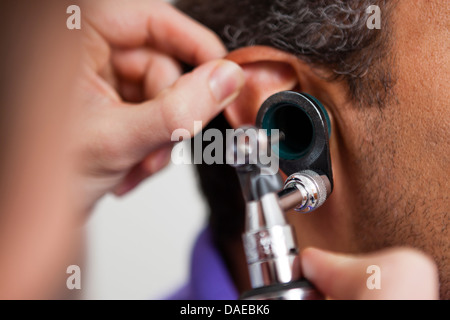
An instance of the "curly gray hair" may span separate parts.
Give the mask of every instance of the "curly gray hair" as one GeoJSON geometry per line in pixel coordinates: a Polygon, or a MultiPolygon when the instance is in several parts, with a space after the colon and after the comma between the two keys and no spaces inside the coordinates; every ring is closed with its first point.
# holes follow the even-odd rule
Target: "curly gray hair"
{"type": "Polygon", "coordinates": [[[394,85],[393,56],[390,51],[392,41],[389,30],[390,14],[395,1],[379,0],[221,0],[176,0],[176,6],[217,33],[224,41],[230,50],[253,45],[267,45],[293,54],[310,64],[330,72],[329,80],[345,80],[348,85],[350,98],[362,105],[375,105],[381,107],[386,103],[387,98],[392,97],[392,90],[394,85]],[[371,5],[378,5],[382,11],[381,30],[367,28],[366,24],[370,14],[365,11],[371,5]]]}

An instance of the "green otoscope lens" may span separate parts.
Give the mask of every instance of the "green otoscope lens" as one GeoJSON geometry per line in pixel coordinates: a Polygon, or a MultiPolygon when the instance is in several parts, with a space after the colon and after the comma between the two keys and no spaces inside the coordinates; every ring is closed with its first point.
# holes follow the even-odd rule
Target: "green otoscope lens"
{"type": "Polygon", "coordinates": [[[303,98],[302,103],[296,103],[292,101],[278,101],[265,110],[262,120],[261,125],[263,129],[267,129],[270,135],[270,130],[275,129],[279,129],[281,138],[278,147],[276,151],[281,159],[293,160],[301,158],[310,152],[314,144],[317,129],[313,118],[315,113],[319,112],[324,116],[329,136],[331,132],[331,126],[328,114],[323,106],[318,100],[311,96],[306,94],[297,94],[303,98]]]}

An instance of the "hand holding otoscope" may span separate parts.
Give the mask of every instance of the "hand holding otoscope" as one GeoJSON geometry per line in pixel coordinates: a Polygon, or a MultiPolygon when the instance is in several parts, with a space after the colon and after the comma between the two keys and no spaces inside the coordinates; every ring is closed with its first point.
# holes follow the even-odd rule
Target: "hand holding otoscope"
{"type": "Polygon", "coordinates": [[[269,132],[279,132],[277,136],[267,136],[260,129],[254,137],[258,143],[249,145],[249,137],[246,133],[252,127],[242,128],[227,151],[228,163],[234,163],[239,156],[244,160],[235,165],[246,202],[246,230],[243,236],[243,241],[253,290],[243,294],[242,299],[259,299],[304,300],[323,299],[322,294],[315,289],[300,273],[299,255],[294,230],[286,221],[285,212],[293,209],[299,212],[311,212],[322,205],[331,193],[333,188],[333,181],[329,148],[330,121],[325,110],[319,101],[309,95],[287,91],[274,94],[262,106],[257,117],[257,127],[265,129],[269,132]],[[289,177],[283,185],[280,175],[258,160],[259,155],[274,152],[278,155],[280,167],[289,177]]]}

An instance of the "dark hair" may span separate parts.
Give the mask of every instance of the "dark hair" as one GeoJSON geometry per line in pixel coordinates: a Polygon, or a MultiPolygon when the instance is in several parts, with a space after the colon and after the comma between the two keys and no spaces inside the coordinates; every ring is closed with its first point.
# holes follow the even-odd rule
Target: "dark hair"
{"type": "MultiPolygon", "coordinates": [[[[393,55],[389,54],[392,41],[388,26],[394,1],[376,0],[242,0],[178,0],[174,2],[177,7],[218,34],[230,50],[253,45],[267,45],[295,55],[300,59],[325,72],[329,81],[345,81],[348,86],[348,97],[359,105],[382,107],[392,95],[392,89],[394,84],[393,69],[393,55]],[[372,13],[366,10],[370,5],[377,5],[381,10],[381,30],[367,28],[367,20],[372,13]]],[[[197,169],[202,190],[211,209],[210,224],[218,246],[226,245],[227,240],[237,236],[242,232],[244,223],[244,204],[234,170],[226,165],[198,165],[197,169]]],[[[229,127],[222,114],[212,122],[206,129],[213,127],[224,131],[229,127]]]]}
{"type": "Polygon", "coordinates": [[[267,45],[290,53],[312,65],[328,72],[330,80],[344,80],[348,85],[350,98],[363,105],[374,105],[382,107],[391,95],[394,82],[393,71],[393,55],[388,53],[392,42],[389,30],[390,16],[396,1],[378,0],[234,0],[177,0],[177,7],[214,31],[219,35],[230,50],[253,45],[267,45]],[[366,22],[373,12],[367,12],[367,8],[372,5],[377,5],[381,12],[381,29],[369,29],[366,22]]]}

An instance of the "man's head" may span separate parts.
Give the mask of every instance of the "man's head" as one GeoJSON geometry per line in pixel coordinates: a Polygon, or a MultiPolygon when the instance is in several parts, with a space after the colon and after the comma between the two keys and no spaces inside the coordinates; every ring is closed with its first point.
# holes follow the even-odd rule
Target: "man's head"
{"type": "MultiPolygon", "coordinates": [[[[247,82],[242,94],[224,113],[232,127],[254,122],[259,107],[266,98],[279,91],[292,90],[309,93],[319,99],[326,107],[332,118],[331,148],[335,185],[334,193],[324,207],[311,216],[290,216],[291,222],[295,225],[301,247],[312,245],[334,250],[350,252],[363,252],[391,246],[407,245],[421,249],[433,256],[440,269],[442,298],[449,298],[449,256],[448,209],[450,205],[448,176],[450,172],[450,110],[448,106],[450,95],[450,52],[448,48],[450,3],[434,1],[418,1],[413,4],[405,1],[338,1],[280,0],[273,1],[239,0],[179,0],[177,6],[218,33],[233,52],[228,57],[242,65],[247,76],[247,82]],[[368,29],[367,20],[373,13],[365,10],[371,5],[378,5],[381,10],[381,29],[368,29]]],[[[225,169],[215,168],[217,176],[225,169]]]]}

